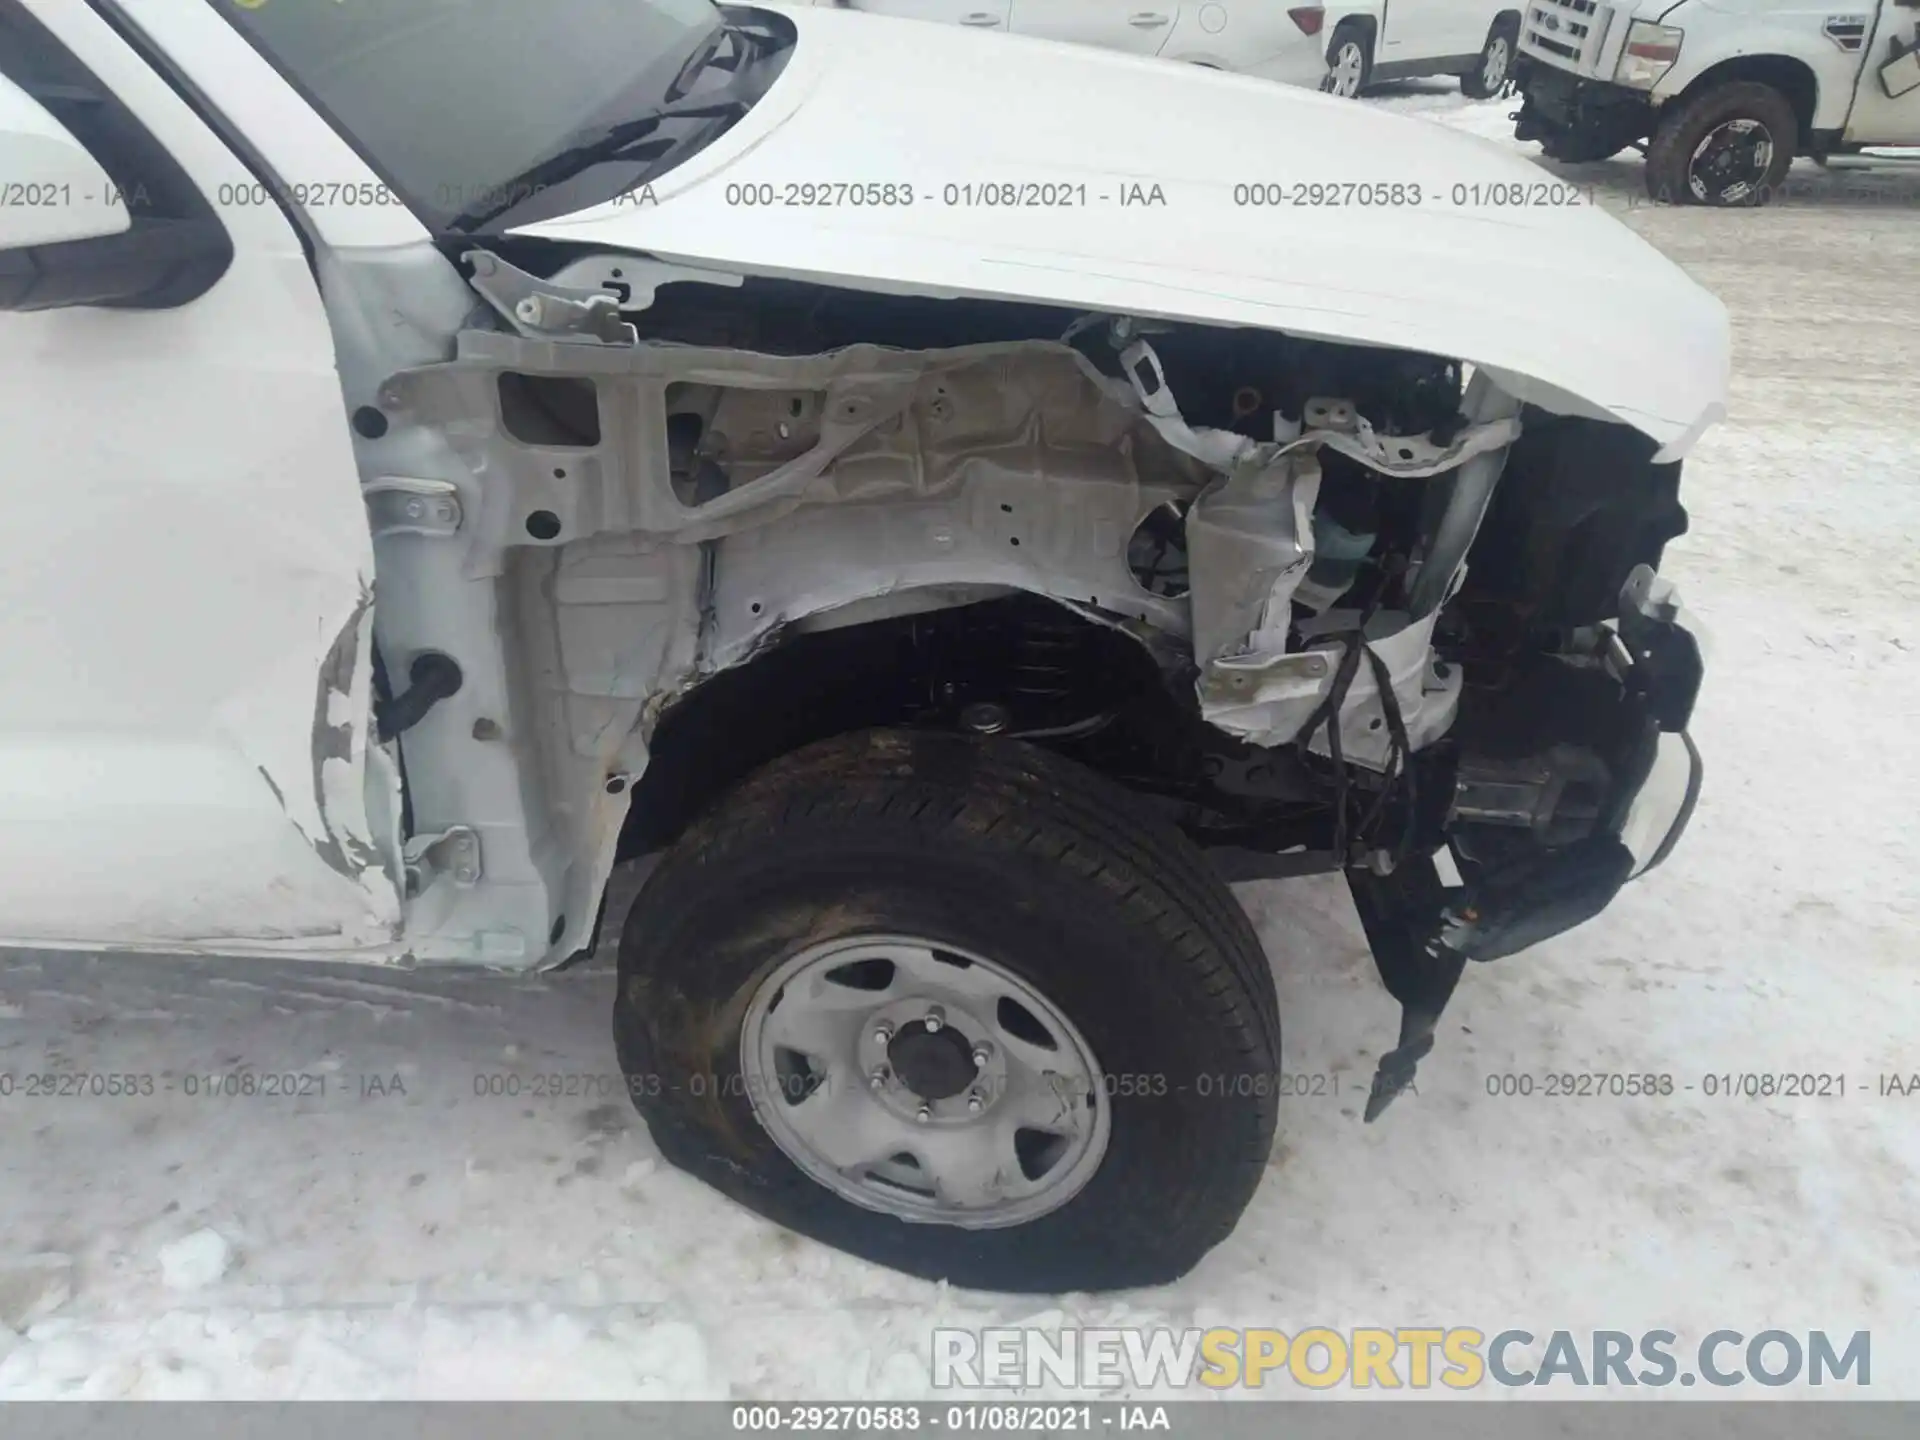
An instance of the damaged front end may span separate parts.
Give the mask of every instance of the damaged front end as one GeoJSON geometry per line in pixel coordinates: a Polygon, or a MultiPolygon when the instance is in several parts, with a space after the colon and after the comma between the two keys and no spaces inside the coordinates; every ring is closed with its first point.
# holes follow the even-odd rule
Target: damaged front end
{"type": "MultiPolygon", "coordinates": [[[[555,959],[593,912],[614,859],[664,845],[718,789],[794,745],[865,725],[936,727],[1025,738],[1092,766],[1160,808],[1235,878],[1339,870],[1346,874],[1386,986],[1404,1008],[1399,1044],[1382,1060],[1368,1119],[1406,1087],[1467,961],[1506,955],[1588,918],[1672,846],[1698,788],[1699,761],[1684,733],[1700,675],[1699,652],[1653,567],[1686,520],[1676,498],[1678,462],[1655,463],[1656,442],[1622,423],[1525,404],[1484,371],[1449,357],[1000,302],[917,299],[684,271],[633,257],[583,256],[545,280],[488,251],[463,257],[499,323],[463,330],[454,359],[393,375],[378,397],[392,423],[439,436],[472,479],[454,499],[463,576],[492,586],[529,811],[543,817],[533,859],[556,894],[555,959]]],[[[430,891],[415,901],[414,928],[439,924],[430,891]]]]}

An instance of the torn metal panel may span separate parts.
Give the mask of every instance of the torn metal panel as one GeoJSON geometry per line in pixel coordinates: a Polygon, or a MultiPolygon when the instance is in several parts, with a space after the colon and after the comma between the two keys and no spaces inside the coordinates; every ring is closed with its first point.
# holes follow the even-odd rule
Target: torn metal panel
{"type": "Polygon", "coordinates": [[[1144,413],[1169,443],[1218,469],[1273,463],[1282,454],[1295,448],[1326,446],[1383,473],[1416,478],[1434,476],[1458,465],[1471,456],[1504,449],[1521,433],[1514,409],[1463,428],[1442,445],[1427,437],[1383,436],[1347,402],[1332,397],[1309,401],[1299,428],[1265,443],[1235,432],[1208,428],[1192,429],[1183,418],[1156,352],[1124,316],[1110,323],[1125,375],[1144,413]]]}
{"type": "Polygon", "coordinates": [[[316,855],[337,873],[359,886],[367,895],[371,920],[397,931],[399,924],[399,877],[393,863],[398,859],[376,844],[367,809],[366,757],[370,739],[373,588],[363,582],[360,600],[330,648],[318,674],[312,752],[312,787],[321,833],[307,835],[316,855]]]}
{"type": "Polygon", "coordinates": [[[1112,451],[1166,469],[1170,482],[1197,491],[1207,472],[1157,440],[1128,402],[1078,352],[1065,345],[1027,341],[909,352],[864,345],[820,355],[781,356],[731,349],[651,343],[628,348],[558,343],[483,331],[465,331],[454,362],[397,374],[383,389],[384,404],[442,428],[484,483],[476,522],[468,506],[474,565],[498,569],[500,551],[530,542],[564,544],[596,533],[637,531],[671,536],[680,543],[717,539],[777,520],[803,505],[931,497],[952,489],[962,464],[982,457],[1012,472],[1043,452],[1110,469],[1112,451]],[[502,417],[495,393],[501,372],[590,383],[608,433],[593,443],[515,437],[502,417]],[[730,483],[712,496],[668,483],[673,442],[667,422],[671,407],[698,414],[702,389],[731,392],[725,403],[749,416],[741,434],[724,428],[701,457],[723,460],[730,483]],[[783,406],[801,397],[805,410],[790,418],[750,413],[754,394],[769,393],[783,406]],[[534,511],[546,511],[558,521],[558,531],[542,537],[525,526],[534,511]]]}
{"type": "MultiPolygon", "coordinates": [[[[1519,431],[1511,413],[1476,417],[1436,439],[1383,435],[1340,398],[1310,401],[1301,424],[1266,440],[1187,424],[1147,338],[1128,322],[1089,317],[1111,327],[1124,374],[1110,377],[1065,341],[1016,341],[908,352],[866,344],[800,356],[655,341],[619,346],[552,334],[463,331],[454,360],[397,373],[382,385],[382,402],[396,421],[438,434],[471,474],[457,490],[461,528],[448,538],[467,577],[498,579],[502,633],[519,676],[512,720],[529,792],[552,797],[536,852],[564,870],[568,896],[593,893],[628,803],[610,777],[640,774],[662,708],[712,675],[748,663],[787,631],[1015,591],[1039,594],[1192,656],[1202,717],[1229,733],[1267,747],[1293,742],[1332,684],[1340,641],[1324,636],[1301,653],[1293,596],[1314,559],[1314,511],[1326,450],[1391,475],[1428,478],[1501,453],[1519,431]],[[1167,514],[1188,575],[1181,587],[1151,584],[1131,553],[1136,531],[1154,514],[1167,514]],[[503,378],[547,409],[516,415],[503,378]]],[[[1431,620],[1380,614],[1368,627],[1369,642],[1386,664],[1414,748],[1429,744],[1451,724],[1460,683],[1430,665],[1431,620]]],[[[1383,767],[1388,745],[1371,667],[1360,667],[1339,720],[1349,761],[1383,767]]]]}
{"type": "MultiPolygon", "coordinates": [[[[1198,491],[1209,472],[1162,441],[1118,392],[1067,345],[1021,342],[911,353],[866,346],[802,358],[671,345],[566,348],[492,333],[468,332],[456,362],[397,375],[385,389],[394,408],[443,428],[481,482],[466,529],[469,573],[503,573],[509,548],[564,552],[537,599],[558,617],[556,662],[571,695],[638,701],[744,659],[783,625],[858,600],[945,585],[994,585],[1038,591],[1185,634],[1186,604],[1142,590],[1127,567],[1127,543],[1141,514],[1198,491]],[[609,433],[593,448],[530,444],[510,434],[489,394],[501,373],[590,379],[609,433]],[[703,604],[713,617],[695,653],[685,646],[703,604]],[[528,534],[528,517],[550,515],[556,532],[545,540],[528,534]],[[718,541],[703,590],[695,546],[718,541]],[[690,421],[700,439],[683,445],[675,433],[690,421]]],[[[581,742],[597,748],[606,732],[597,719],[581,742]]]]}
{"type": "MultiPolygon", "coordinates": [[[[1201,681],[1202,714],[1212,723],[1257,745],[1273,745],[1294,741],[1331,688],[1346,641],[1317,644],[1294,654],[1246,654],[1218,659],[1201,681]]],[[[1386,663],[1412,750],[1420,750],[1446,734],[1457,712],[1462,680],[1460,669],[1435,664],[1429,647],[1436,615],[1408,624],[1404,614],[1381,614],[1368,627],[1368,648],[1386,663]]],[[[1343,759],[1376,770],[1385,769],[1390,747],[1389,727],[1371,666],[1359,666],[1340,708],[1343,759]]],[[[1323,727],[1308,737],[1309,748],[1323,755],[1329,752],[1323,727]]]]}
{"type": "MultiPolygon", "coordinates": [[[[1202,714],[1209,722],[1254,744],[1269,746],[1293,742],[1333,687],[1344,638],[1296,652],[1292,602],[1314,559],[1312,516],[1322,474],[1312,452],[1326,447],[1382,472],[1420,479],[1454,470],[1474,484],[1456,483],[1456,493],[1465,495],[1446,537],[1461,541],[1436,567],[1452,580],[1510,443],[1520,435],[1517,406],[1479,375],[1470,396],[1469,420],[1449,438],[1382,436],[1348,403],[1332,398],[1309,401],[1298,434],[1266,444],[1232,432],[1188,427],[1149,342],[1116,327],[1125,371],[1149,419],[1168,441],[1228,471],[1195,501],[1185,521],[1192,588],[1192,636],[1202,714]]],[[[1457,709],[1461,676],[1429,663],[1437,604],[1419,619],[1389,614],[1353,619],[1352,633],[1385,663],[1412,749],[1421,749],[1447,731],[1457,709]]],[[[1392,738],[1371,665],[1360,667],[1342,699],[1339,722],[1344,758],[1379,770],[1386,766],[1392,738]]]]}
{"type": "Polygon", "coordinates": [[[1312,513],[1321,478],[1320,467],[1310,450],[1302,449],[1236,461],[1228,475],[1201,495],[1185,519],[1190,574],[1195,577],[1192,594],[1193,655],[1203,674],[1203,709],[1208,690],[1204,678],[1212,667],[1236,657],[1284,656],[1289,642],[1292,595],[1313,561],[1312,513]]]}

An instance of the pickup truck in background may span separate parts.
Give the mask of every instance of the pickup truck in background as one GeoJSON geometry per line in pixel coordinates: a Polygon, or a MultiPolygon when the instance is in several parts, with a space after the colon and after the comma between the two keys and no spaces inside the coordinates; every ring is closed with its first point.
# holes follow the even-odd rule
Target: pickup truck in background
{"type": "Polygon", "coordinates": [[[1528,0],[1514,79],[1523,100],[1516,127],[1517,138],[1537,140],[1549,158],[1576,163],[1605,159],[1632,145],[1646,152],[1645,185],[1652,198],[1675,203],[1738,207],[1763,203],[1778,191],[1796,155],[1822,162],[1873,147],[1920,147],[1920,0],[1868,0],[1852,5],[1807,4],[1805,0],[1636,0],[1528,0]]]}

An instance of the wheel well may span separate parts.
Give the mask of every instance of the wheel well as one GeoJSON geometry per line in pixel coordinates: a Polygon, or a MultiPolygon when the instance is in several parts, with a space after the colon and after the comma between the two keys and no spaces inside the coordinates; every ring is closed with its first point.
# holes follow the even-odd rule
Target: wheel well
{"type": "Polygon", "coordinates": [[[1819,85],[1813,71],[1805,62],[1787,56],[1737,56],[1711,67],[1693,80],[1672,104],[1683,103],[1706,91],[1734,82],[1752,82],[1764,84],[1782,93],[1792,106],[1803,138],[1811,132],[1819,85]]]}
{"type": "Polygon", "coordinates": [[[1329,39],[1328,48],[1330,52],[1334,43],[1344,32],[1359,31],[1371,50],[1377,40],[1377,27],[1374,18],[1365,16],[1350,16],[1337,23],[1329,39]]]}
{"type": "Polygon", "coordinates": [[[664,712],[650,739],[648,765],[634,789],[618,852],[623,859],[665,847],[726,790],[758,768],[816,741],[870,728],[970,729],[969,707],[995,706],[1005,719],[1008,736],[1063,734],[1131,706],[1166,707],[1175,702],[1152,652],[1137,639],[1040,595],[1019,593],[966,605],[794,632],[749,662],[722,672],[693,688],[664,712]]]}

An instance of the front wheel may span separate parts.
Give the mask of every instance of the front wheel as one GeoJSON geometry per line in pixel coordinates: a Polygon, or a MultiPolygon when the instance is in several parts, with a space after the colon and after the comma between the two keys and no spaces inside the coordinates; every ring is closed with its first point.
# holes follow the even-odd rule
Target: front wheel
{"type": "Polygon", "coordinates": [[[1490,99],[1502,94],[1510,83],[1518,29],[1517,20],[1502,18],[1494,22],[1475,68],[1461,77],[1462,93],[1473,99],[1490,99]]]}
{"type": "Polygon", "coordinates": [[[1327,71],[1321,83],[1321,91],[1343,98],[1356,98],[1365,87],[1371,68],[1371,43],[1363,30],[1354,25],[1344,25],[1337,30],[1329,44],[1327,55],[1327,71]]]}
{"type": "Polygon", "coordinates": [[[1726,207],[1754,206],[1766,203],[1784,179],[1797,148],[1799,124],[1791,103],[1773,87],[1753,82],[1738,82],[1705,91],[1677,105],[1659,121],[1647,152],[1646,184],[1649,195],[1658,202],[1726,207]]]}
{"type": "Polygon", "coordinates": [[[634,1098],[664,1156],[774,1222],[883,1264],[971,1288],[1045,1292],[1138,1286],[1175,1280],[1229,1233],[1264,1171],[1277,1116],[1278,1020],[1270,970],[1245,914],[1184,836],[1097,775],[1021,743],[883,730],[820,743],[773,764],[721,803],[662,859],[636,903],[621,942],[614,1038],[634,1098]]]}

